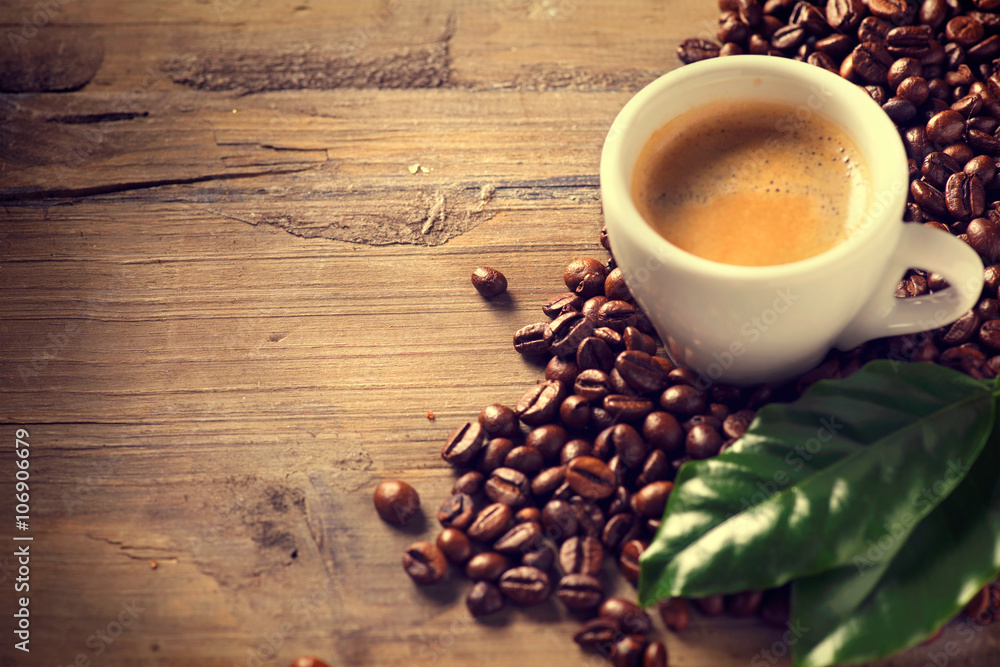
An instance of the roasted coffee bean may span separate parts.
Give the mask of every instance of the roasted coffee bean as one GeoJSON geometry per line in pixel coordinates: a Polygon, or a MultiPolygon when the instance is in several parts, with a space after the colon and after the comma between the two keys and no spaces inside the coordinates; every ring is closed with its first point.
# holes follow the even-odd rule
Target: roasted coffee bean
{"type": "Polygon", "coordinates": [[[581,313],[568,312],[559,316],[548,324],[549,331],[546,335],[550,340],[549,352],[554,355],[565,357],[576,355],[577,349],[582,341],[593,333],[594,327],[593,321],[581,313]]]}
{"type": "Polygon", "coordinates": [[[787,586],[777,589],[773,589],[766,592],[760,610],[760,617],[769,625],[780,628],[786,628],[789,618],[789,588],[787,586]]]}
{"type": "MultiPolygon", "coordinates": [[[[604,295],[610,300],[620,300],[629,301],[632,297],[628,287],[625,282],[623,273],[621,268],[616,268],[608,273],[604,285],[604,295]]],[[[735,40],[724,40],[727,41],[744,41],[737,39],[735,40]]],[[[746,29],[745,23],[742,29],[746,29]]]]}
{"type": "Polygon", "coordinates": [[[732,42],[727,42],[722,45],[719,52],[719,56],[722,57],[737,55],[742,55],[744,51],[743,47],[736,43],[732,42]]]}
{"type": "MultiPolygon", "coordinates": [[[[922,77],[909,77],[903,80],[899,85],[897,89],[897,97],[907,100],[918,107],[926,102],[929,97],[929,88],[926,80],[922,77]]],[[[914,109],[914,116],[916,116],[916,109],[914,109]]]]}
{"type": "Polygon", "coordinates": [[[531,500],[530,483],[526,475],[520,471],[510,468],[502,467],[494,470],[484,484],[484,492],[490,500],[508,505],[515,509],[522,507],[531,500]]]}
{"type": "Polygon", "coordinates": [[[402,558],[402,565],[407,574],[418,584],[433,584],[442,580],[447,572],[447,561],[443,552],[435,545],[428,542],[421,541],[411,544],[405,551],[402,558]]]}
{"type": "Polygon", "coordinates": [[[530,426],[537,426],[550,421],[554,418],[562,401],[566,396],[566,385],[558,381],[545,381],[534,386],[523,395],[514,408],[521,421],[530,426]]]}
{"type": "Polygon", "coordinates": [[[919,10],[919,22],[935,29],[942,25],[947,17],[949,11],[947,3],[943,0],[923,0],[919,10]]]}
{"type": "Polygon", "coordinates": [[[944,189],[947,182],[951,175],[957,172],[961,169],[960,165],[954,159],[942,152],[931,152],[924,160],[922,165],[921,172],[924,180],[936,188],[940,189],[944,189]]]}
{"type": "Polygon", "coordinates": [[[591,427],[598,430],[606,428],[615,423],[615,418],[600,405],[591,407],[591,427]]]}
{"type": "Polygon", "coordinates": [[[957,161],[959,164],[964,166],[974,155],[972,148],[967,144],[963,142],[959,142],[945,147],[942,151],[957,161]]]}
{"type": "Polygon", "coordinates": [[[869,95],[879,106],[883,106],[889,99],[889,94],[884,86],[876,85],[868,85],[863,88],[869,95]]]}
{"type": "Polygon", "coordinates": [[[795,5],[789,18],[789,23],[793,25],[798,25],[806,29],[810,35],[819,36],[824,36],[831,32],[831,27],[827,21],[822,11],[812,4],[802,0],[795,5]]]}
{"type": "Polygon", "coordinates": [[[678,58],[686,64],[688,64],[715,57],[719,54],[719,45],[708,40],[700,39],[686,39],[678,46],[677,51],[678,58]]]}
{"type": "Polygon", "coordinates": [[[673,482],[660,480],[646,485],[633,494],[631,504],[633,511],[639,516],[645,518],[658,518],[662,516],[673,487],[673,482]]]}
{"type": "Polygon", "coordinates": [[[996,299],[984,298],[975,306],[975,311],[982,322],[995,319],[1000,318],[1000,304],[996,299]]]}
{"type": "Polygon", "coordinates": [[[509,452],[504,462],[505,467],[512,468],[521,472],[527,475],[531,475],[538,472],[543,468],[544,462],[542,454],[534,447],[527,445],[523,445],[514,448],[509,452]]]}
{"type": "Polygon", "coordinates": [[[580,611],[596,608],[604,598],[604,588],[600,581],[595,576],[579,573],[571,573],[562,577],[557,585],[556,596],[569,610],[580,611]]]}
{"type": "MultiPolygon", "coordinates": [[[[948,85],[958,89],[964,86],[968,86],[975,81],[974,75],[966,64],[960,64],[952,71],[947,72],[944,76],[945,81],[948,85]]],[[[967,92],[960,94],[956,94],[953,96],[957,99],[965,96],[967,92]]]]}
{"type": "Polygon", "coordinates": [[[650,447],[667,452],[671,452],[680,448],[684,442],[685,435],[676,418],[670,413],[657,411],[647,415],[643,423],[642,434],[650,447]]]}
{"type": "Polygon", "coordinates": [[[586,648],[599,648],[612,645],[615,639],[621,632],[615,619],[598,617],[589,620],[582,625],[573,636],[573,640],[579,645],[586,648]]]}
{"type": "Polygon", "coordinates": [[[444,528],[454,528],[463,530],[471,524],[476,515],[473,500],[468,494],[458,493],[447,500],[441,505],[437,513],[437,519],[444,528]]]}
{"type": "Polygon", "coordinates": [[[558,295],[548,300],[542,307],[543,313],[551,319],[553,319],[567,312],[580,311],[585,301],[580,296],[573,292],[566,292],[558,295]]]}
{"type": "Polygon", "coordinates": [[[648,414],[653,411],[654,405],[652,400],[638,396],[634,396],[618,394],[610,394],[603,399],[603,408],[617,420],[629,422],[636,422],[641,420],[648,414]]]}
{"type": "Polygon", "coordinates": [[[929,289],[926,280],[921,276],[914,275],[906,278],[897,285],[895,296],[898,298],[906,298],[918,296],[928,293],[929,289]]]}
{"type": "Polygon", "coordinates": [[[633,539],[628,541],[622,546],[619,558],[619,565],[620,569],[627,579],[634,584],[638,581],[639,573],[639,558],[648,546],[645,542],[637,539],[633,539]]]}
{"type": "Polygon", "coordinates": [[[725,610],[725,598],[721,595],[714,595],[692,600],[695,607],[701,614],[710,617],[716,617],[722,615],[725,610]]]}
{"type": "MultiPolygon", "coordinates": [[[[847,35],[834,33],[816,41],[814,47],[817,52],[827,55],[833,59],[835,63],[844,57],[853,50],[855,43],[853,39],[847,35]]],[[[836,65],[832,71],[837,71],[836,65]]]]}
{"type": "Polygon", "coordinates": [[[436,537],[436,545],[449,560],[455,563],[460,564],[468,560],[472,555],[472,545],[468,538],[462,531],[455,528],[446,528],[436,537]]]}
{"type": "Polygon", "coordinates": [[[893,59],[886,47],[876,42],[862,42],[852,51],[853,65],[854,72],[864,80],[873,84],[886,84],[889,67],[891,66],[893,59]]]}
{"type": "Polygon", "coordinates": [[[568,386],[572,384],[580,370],[575,361],[553,356],[546,365],[544,376],[546,380],[562,382],[568,386]]]}
{"type": "Polygon", "coordinates": [[[755,412],[751,410],[741,410],[727,417],[723,422],[723,432],[730,438],[739,438],[743,436],[749,427],[755,416],[755,412]]]}
{"type": "Polygon", "coordinates": [[[590,456],[582,456],[572,459],[566,466],[566,480],[576,493],[587,499],[595,500],[609,497],[613,492],[616,485],[614,475],[605,463],[600,459],[590,456]]]}
{"type": "Polygon", "coordinates": [[[941,146],[952,144],[960,140],[965,130],[965,120],[960,113],[949,109],[938,113],[928,120],[926,127],[927,139],[941,146]]]}
{"type": "Polygon", "coordinates": [[[980,155],[967,162],[964,167],[964,171],[969,174],[977,176],[983,185],[987,186],[993,182],[996,174],[996,161],[991,157],[984,155],[980,155]]]}
{"type": "Polygon", "coordinates": [[[895,124],[899,125],[904,124],[916,116],[917,110],[914,103],[901,97],[893,97],[882,105],[883,110],[895,124]]]}
{"type": "Polygon", "coordinates": [[[705,392],[685,384],[677,384],[666,389],[660,396],[659,403],[663,409],[676,414],[686,414],[690,415],[702,413],[707,405],[707,397],[705,392]]]}
{"type": "Polygon", "coordinates": [[[763,17],[762,4],[757,0],[737,0],[736,4],[739,18],[750,27],[755,28],[761,24],[763,17]]]}
{"type": "Polygon", "coordinates": [[[637,430],[632,425],[619,423],[606,431],[606,436],[609,443],[625,465],[631,467],[639,465],[645,458],[647,451],[646,444],[637,430]]]}
{"type": "MultiPolygon", "coordinates": [[[[919,223],[924,221],[922,210],[915,203],[907,202],[905,206],[903,221],[906,222],[915,222],[919,223]]],[[[919,176],[919,170],[913,160],[907,160],[911,167],[911,180],[919,176]]]]}
{"type": "Polygon", "coordinates": [[[969,47],[977,43],[983,39],[985,32],[982,23],[975,19],[967,16],[957,16],[948,21],[945,27],[945,35],[946,39],[963,47],[969,47]]]}
{"type": "Polygon", "coordinates": [[[507,438],[498,438],[491,438],[482,450],[479,459],[477,467],[479,472],[488,475],[498,468],[503,467],[507,456],[513,450],[515,446],[513,441],[507,438]]]}
{"type": "Polygon", "coordinates": [[[548,468],[538,473],[532,481],[531,486],[532,493],[534,497],[539,498],[549,495],[565,481],[565,467],[560,465],[555,467],[548,468]]]}
{"type": "Polygon", "coordinates": [[[491,551],[486,551],[474,555],[468,560],[465,570],[467,577],[474,581],[483,581],[494,582],[498,580],[502,574],[511,567],[510,561],[504,555],[491,551]]]}
{"type": "Polygon", "coordinates": [[[519,421],[514,411],[509,407],[499,404],[492,404],[483,408],[479,414],[478,419],[479,424],[490,436],[511,438],[519,433],[519,421]]]}
{"type": "Polygon", "coordinates": [[[581,535],[597,538],[601,536],[606,520],[605,514],[600,506],[593,502],[588,501],[579,496],[574,496],[570,498],[571,506],[576,514],[579,526],[579,531],[581,535]]]}
{"type": "Polygon", "coordinates": [[[663,642],[655,641],[649,643],[646,648],[643,656],[642,667],[668,667],[668,654],[666,646],[663,642]]]}
{"type": "Polygon", "coordinates": [[[808,33],[802,25],[792,24],[778,29],[772,37],[769,44],[774,48],[783,51],[787,53],[796,50],[806,40],[808,33]]]}
{"type": "Polygon", "coordinates": [[[669,476],[671,472],[670,462],[667,455],[664,451],[657,449],[653,449],[646,458],[642,466],[641,471],[636,480],[636,485],[641,488],[653,482],[662,480],[669,476]]]}
{"type": "Polygon", "coordinates": [[[586,300],[581,308],[581,312],[592,321],[596,323],[598,313],[600,309],[609,299],[604,295],[597,295],[586,300]]]}
{"type": "Polygon", "coordinates": [[[590,403],[583,397],[575,394],[567,397],[560,406],[559,413],[560,420],[569,428],[580,429],[586,426],[590,419],[590,403]]]}
{"type": "Polygon", "coordinates": [[[983,259],[985,263],[989,264],[1000,261],[1000,223],[996,222],[990,218],[978,218],[971,220],[965,233],[969,244],[983,259]]]}
{"type": "Polygon", "coordinates": [[[500,272],[492,268],[486,267],[479,267],[473,271],[471,278],[471,282],[480,295],[487,299],[496,297],[505,292],[508,286],[506,277],[500,272]]]}
{"type": "Polygon", "coordinates": [[[547,537],[556,541],[564,540],[578,533],[579,526],[576,514],[569,502],[556,499],[548,502],[543,508],[541,522],[547,537]]]}
{"type": "Polygon", "coordinates": [[[662,391],[666,385],[666,377],[659,366],[652,361],[652,356],[646,352],[638,350],[627,350],[619,354],[615,362],[615,368],[626,382],[637,391],[644,393],[650,393],[662,391]]]}
{"type": "Polygon", "coordinates": [[[542,546],[543,534],[540,524],[530,521],[516,524],[494,542],[493,547],[495,551],[505,555],[516,556],[536,550],[542,546]]]}
{"type": "Polygon", "coordinates": [[[867,12],[867,8],[862,0],[828,0],[826,7],[826,20],[833,29],[840,33],[847,33],[856,30],[867,12]]]}
{"type": "Polygon", "coordinates": [[[475,471],[469,471],[458,478],[455,482],[451,490],[452,494],[456,494],[461,493],[473,496],[480,491],[485,480],[485,476],[481,472],[475,471]]]}
{"type": "Polygon", "coordinates": [[[992,297],[997,297],[1000,286],[1000,265],[995,265],[985,266],[983,275],[984,281],[984,293],[992,297]]]}
{"type": "Polygon", "coordinates": [[[613,351],[620,350],[623,345],[622,334],[615,330],[606,326],[595,328],[594,336],[601,339],[611,347],[613,351]]]}
{"type": "Polygon", "coordinates": [[[993,319],[983,323],[979,331],[979,340],[984,344],[996,350],[1000,350],[1000,320],[993,319]]]}
{"type": "Polygon", "coordinates": [[[622,339],[627,351],[635,350],[644,352],[650,355],[655,354],[657,344],[653,337],[642,332],[637,327],[627,327],[622,334],[622,339]]]}
{"type": "Polygon", "coordinates": [[[639,635],[626,635],[617,640],[612,646],[611,655],[611,659],[613,667],[642,667],[643,656],[647,645],[646,639],[639,635]]]}
{"type": "Polygon", "coordinates": [[[537,605],[547,600],[551,592],[551,585],[548,575],[540,569],[530,566],[519,566],[506,571],[501,576],[498,584],[502,593],[517,603],[526,606],[537,605]]]}
{"type": "Polygon", "coordinates": [[[838,72],[838,65],[834,58],[827,54],[822,52],[813,52],[807,57],[806,62],[811,65],[836,73],[838,72]]]}
{"type": "Polygon", "coordinates": [[[516,331],[513,337],[513,345],[515,350],[522,355],[530,356],[543,354],[548,351],[550,344],[550,333],[546,323],[540,322],[527,325],[516,331]]]}
{"type": "Polygon", "coordinates": [[[452,465],[460,467],[467,466],[481,449],[484,441],[484,431],[477,421],[476,423],[466,423],[458,427],[447,439],[442,449],[442,458],[452,465]]]}
{"type": "Polygon", "coordinates": [[[586,299],[603,293],[606,271],[604,265],[598,260],[591,258],[582,258],[572,261],[565,269],[563,275],[564,282],[569,290],[586,299]]]}
{"type": "Polygon", "coordinates": [[[738,618],[747,618],[756,614],[760,607],[763,600],[763,591],[748,591],[726,596],[725,601],[725,607],[729,614],[738,618]]]}
{"type": "Polygon", "coordinates": [[[604,550],[600,541],[595,537],[574,535],[567,538],[560,547],[558,557],[559,566],[565,574],[577,573],[595,575],[600,571],[604,556],[604,550]]]}
{"type": "Polygon", "coordinates": [[[893,25],[875,16],[868,16],[863,19],[859,26],[857,36],[859,42],[875,42],[884,43],[889,32],[892,29],[893,25]]]}
{"type": "Polygon", "coordinates": [[[638,537],[641,529],[641,523],[636,515],[628,512],[613,515],[606,523],[600,540],[610,553],[618,553],[626,543],[638,537]]]}
{"type": "Polygon", "coordinates": [[[628,326],[635,326],[637,322],[636,311],[635,307],[631,304],[625,301],[617,300],[610,300],[598,310],[596,325],[599,327],[607,327],[619,333],[623,332],[628,326]]]}
{"type": "Polygon", "coordinates": [[[543,457],[546,461],[553,461],[558,459],[562,446],[568,441],[569,437],[566,431],[563,427],[556,424],[545,424],[530,431],[525,438],[525,444],[536,448],[542,453],[543,457]]]}
{"type": "MultiPolygon", "coordinates": [[[[924,124],[906,129],[903,138],[905,147],[908,157],[920,163],[923,161],[927,154],[933,150],[927,139],[924,124]]],[[[933,95],[933,87],[929,83],[929,88],[933,95]]]]}
{"type": "Polygon", "coordinates": [[[632,486],[639,470],[633,465],[627,465],[618,454],[614,454],[608,462],[608,466],[614,475],[616,485],[619,486],[627,485],[632,486]]]}
{"type": "Polygon", "coordinates": [[[913,21],[916,7],[905,0],[869,0],[868,7],[871,14],[894,25],[907,25],[913,21]]]}
{"type": "Polygon", "coordinates": [[[886,47],[893,58],[909,57],[919,59],[925,58],[930,50],[933,37],[931,29],[925,26],[910,25],[912,26],[899,26],[890,30],[886,37],[886,47]]]}
{"type": "Polygon", "coordinates": [[[494,503],[481,510],[466,532],[469,538],[481,542],[491,542],[507,531],[513,519],[513,511],[508,505],[501,503],[494,503]]]}
{"type": "Polygon", "coordinates": [[[636,604],[624,598],[618,597],[612,597],[605,600],[599,608],[598,613],[599,617],[612,619],[618,623],[620,629],[624,632],[640,635],[644,635],[650,632],[652,628],[652,621],[646,612],[636,604]]]}
{"type": "Polygon", "coordinates": [[[973,129],[969,129],[966,134],[968,143],[973,150],[990,155],[994,155],[1000,152],[1000,142],[992,135],[973,129]]]}
{"type": "Polygon", "coordinates": [[[963,171],[953,174],[947,181],[945,192],[946,201],[949,213],[959,220],[967,220],[981,215],[985,209],[985,190],[979,178],[963,171]]]}
{"type": "Polygon", "coordinates": [[[560,463],[564,465],[575,458],[582,456],[588,456],[592,455],[593,449],[592,443],[587,440],[578,438],[569,441],[564,445],[560,455],[560,463]]]}
{"type": "Polygon", "coordinates": [[[407,522],[420,511],[420,502],[419,495],[415,489],[407,483],[399,480],[383,480],[376,488],[373,494],[373,502],[376,510],[382,520],[393,525],[401,525],[407,522]]]}
{"type": "Polygon", "coordinates": [[[580,370],[594,369],[606,372],[614,366],[615,356],[609,345],[602,339],[591,336],[582,340],[577,348],[576,355],[577,365],[580,370]]]}
{"type": "Polygon", "coordinates": [[[659,603],[657,608],[665,627],[674,632],[681,632],[687,628],[690,622],[690,606],[686,599],[676,597],[664,600],[659,603]]]}
{"type": "Polygon", "coordinates": [[[944,216],[948,215],[947,203],[944,194],[939,190],[923,179],[917,179],[910,183],[910,193],[914,200],[925,212],[938,216],[944,216]]]}
{"type": "Polygon", "coordinates": [[[903,80],[912,77],[922,77],[922,67],[919,61],[914,58],[907,57],[903,57],[894,61],[890,67],[887,76],[887,81],[890,88],[895,91],[903,80]]]}
{"type": "Polygon", "coordinates": [[[477,581],[469,591],[466,598],[466,604],[469,611],[473,617],[480,618],[495,613],[503,608],[504,601],[500,589],[495,585],[486,581],[477,581]]]}
{"type": "Polygon", "coordinates": [[[575,394],[583,396],[587,400],[593,402],[598,402],[611,392],[611,383],[610,378],[607,373],[594,369],[582,370],[576,378],[573,388],[575,394]]]}

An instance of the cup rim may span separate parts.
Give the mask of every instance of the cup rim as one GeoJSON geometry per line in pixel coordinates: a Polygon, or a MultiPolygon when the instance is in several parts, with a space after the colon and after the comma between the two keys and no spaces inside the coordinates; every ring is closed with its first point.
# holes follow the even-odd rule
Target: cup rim
{"type": "Polygon", "coordinates": [[[618,113],[605,140],[600,160],[600,186],[606,221],[626,219],[640,223],[624,225],[609,224],[608,229],[612,242],[616,231],[635,234],[644,247],[660,249],[659,259],[670,261],[685,269],[699,274],[743,280],[770,280],[821,270],[839,262],[858,246],[868,243],[894,223],[901,226],[908,181],[905,149],[895,126],[878,104],[858,86],[835,73],[813,65],[789,59],[747,54],[709,59],[680,67],[659,77],[636,93],[618,113]],[[885,154],[874,155],[879,164],[874,166],[869,158],[873,151],[857,146],[868,163],[872,191],[868,209],[872,207],[878,191],[874,186],[876,181],[904,184],[900,193],[892,193],[893,200],[883,214],[853,232],[849,239],[817,255],[789,263],[761,266],[751,266],[728,264],[700,257],[678,247],[654,231],[638,210],[631,196],[632,164],[626,178],[622,178],[622,154],[625,137],[638,116],[651,104],[677,86],[719,72],[746,78],[757,75],[790,77],[801,81],[821,83],[834,89],[834,94],[846,98],[858,118],[857,123],[868,125],[893,146],[885,154]]]}

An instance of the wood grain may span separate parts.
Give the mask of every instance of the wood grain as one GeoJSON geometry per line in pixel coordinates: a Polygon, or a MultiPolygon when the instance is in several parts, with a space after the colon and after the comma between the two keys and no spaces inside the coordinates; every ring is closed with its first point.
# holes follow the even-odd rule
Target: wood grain
{"type": "MultiPolygon", "coordinates": [[[[301,654],[317,654],[333,665],[604,665],[568,640],[576,621],[555,605],[505,612],[485,623],[472,623],[461,600],[468,583],[459,576],[427,590],[412,586],[398,564],[407,543],[435,535],[433,516],[454,476],[438,455],[446,434],[490,402],[512,403],[542,375],[509,346],[513,330],[541,318],[540,303],[562,290],[561,267],[579,255],[606,257],[595,241],[601,221],[596,164],[606,128],[633,90],[677,65],[672,52],[680,38],[713,30],[716,9],[710,1],[469,0],[311,3],[222,0],[188,2],[63,2],[48,23],[103,43],[104,61],[88,85],[76,92],[0,95],[0,432],[0,498],[12,498],[14,430],[28,429],[32,446],[31,655],[12,650],[10,613],[0,625],[0,665],[281,665],[301,654]],[[304,87],[250,94],[181,81],[182,63],[221,66],[273,61],[274,53],[363,68],[335,90],[304,87]],[[369,503],[374,484],[387,476],[406,479],[421,492],[426,518],[400,531],[379,521],[369,503]],[[380,63],[430,49],[445,54],[438,86],[421,87],[390,66],[393,86],[371,83],[380,63]],[[470,287],[469,273],[483,263],[505,271],[509,297],[486,303],[470,287]]],[[[758,622],[699,618],[683,635],[665,635],[674,666],[788,664],[780,634],[758,622]]],[[[917,667],[955,641],[951,665],[995,665],[1000,652],[998,627],[969,634],[954,626],[940,642],[879,664],[917,667]]],[[[5,4],[3,34],[20,30],[37,3],[19,0],[5,4]]],[[[0,600],[12,610],[16,559],[0,555],[0,600]]],[[[313,66],[273,74],[286,84],[313,66]]],[[[4,501],[1,521],[13,524],[13,503],[4,501]]],[[[629,586],[609,570],[607,579],[625,593],[629,586]]]]}

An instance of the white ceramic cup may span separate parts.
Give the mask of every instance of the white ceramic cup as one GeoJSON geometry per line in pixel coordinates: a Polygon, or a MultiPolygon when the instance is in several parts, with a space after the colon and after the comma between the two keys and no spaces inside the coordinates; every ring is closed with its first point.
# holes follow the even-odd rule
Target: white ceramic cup
{"type": "Polygon", "coordinates": [[[945,232],[918,224],[901,222],[908,189],[907,158],[899,134],[887,116],[861,88],[828,71],[789,59],[749,55],[713,59],[685,66],[659,78],[636,94],[619,113],[606,139],[601,157],[600,180],[605,221],[613,253],[635,298],[652,320],[674,362],[697,371],[704,381],[730,382],[741,385],[787,380],[816,366],[831,348],[850,349],[867,340],[928,330],[951,323],[976,304],[983,282],[983,265],[977,254],[962,241],[945,232]],[[736,99],[751,99],[789,104],[799,116],[817,114],[836,125],[857,147],[870,172],[872,198],[866,215],[845,241],[820,255],[792,263],[759,267],[729,265],[701,258],[672,245],[646,223],[632,200],[631,185],[636,159],[653,132],[675,117],[695,107],[736,99]],[[902,300],[894,297],[895,286],[909,266],[942,274],[952,286],[933,295],[902,300]]]}

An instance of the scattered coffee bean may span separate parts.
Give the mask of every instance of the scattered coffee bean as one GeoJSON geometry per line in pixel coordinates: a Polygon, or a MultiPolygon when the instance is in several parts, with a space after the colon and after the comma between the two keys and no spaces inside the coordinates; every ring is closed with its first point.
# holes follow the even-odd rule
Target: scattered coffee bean
{"type": "Polygon", "coordinates": [[[452,488],[452,494],[457,494],[461,493],[466,495],[473,496],[480,491],[485,480],[485,476],[481,473],[477,471],[469,471],[458,478],[455,482],[452,488]]]}
{"type": "Polygon", "coordinates": [[[488,498],[496,503],[501,503],[516,509],[522,507],[531,500],[530,482],[525,474],[512,468],[500,467],[493,471],[484,484],[484,491],[488,498]]]}
{"type": "Polygon", "coordinates": [[[591,575],[580,573],[570,573],[562,577],[557,585],[556,596],[570,610],[579,611],[596,608],[604,598],[604,588],[599,579],[591,575]]]}
{"type": "Polygon", "coordinates": [[[456,466],[467,466],[483,446],[484,438],[484,431],[477,421],[476,423],[467,423],[460,426],[449,436],[442,449],[442,458],[449,463],[456,466]]]}
{"type": "Polygon", "coordinates": [[[544,354],[549,350],[551,339],[551,332],[548,328],[548,323],[539,322],[527,325],[516,331],[513,337],[513,345],[515,350],[522,355],[531,356],[544,354]]]}
{"type": "Polygon", "coordinates": [[[725,596],[717,595],[695,599],[693,601],[695,608],[702,614],[709,617],[714,617],[722,615],[725,610],[725,596]]]}
{"type": "Polygon", "coordinates": [[[680,598],[670,598],[660,602],[657,608],[665,626],[672,631],[677,632],[682,632],[687,628],[690,622],[690,606],[687,600],[680,598]]]}
{"type": "Polygon", "coordinates": [[[478,618],[495,613],[504,607],[503,597],[499,588],[495,585],[486,581],[479,581],[473,585],[468,593],[466,599],[466,605],[473,617],[478,618]]]}
{"type": "Polygon", "coordinates": [[[487,267],[479,267],[473,271],[471,278],[472,284],[482,297],[489,299],[496,297],[503,293],[507,290],[508,285],[506,277],[500,272],[494,269],[487,267]]]}
{"type": "Polygon", "coordinates": [[[609,618],[615,620],[623,632],[641,635],[649,633],[652,628],[652,622],[647,613],[635,603],[620,597],[612,597],[605,600],[599,608],[598,613],[600,617],[609,618]]]}
{"type": "Polygon", "coordinates": [[[473,499],[468,494],[457,493],[443,503],[437,512],[437,519],[444,528],[455,528],[464,531],[472,522],[476,515],[473,499]]]}
{"type": "Polygon", "coordinates": [[[574,491],[584,498],[596,500],[606,498],[612,494],[616,485],[614,475],[605,463],[599,459],[591,456],[581,456],[573,459],[566,466],[566,480],[574,491]]]}
{"type": "Polygon", "coordinates": [[[626,635],[620,639],[613,645],[611,655],[613,667],[642,667],[642,661],[646,649],[647,643],[646,639],[641,635],[633,634],[631,635],[626,635]]]}
{"type": "Polygon", "coordinates": [[[510,568],[510,562],[506,557],[498,553],[490,551],[486,551],[473,555],[468,561],[466,565],[466,573],[467,577],[474,581],[483,581],[494,582],[498,580],[502,574],[510,568]]]}
{"type": "Polygon", "coordinates": [[[648,545],[643,541],[636,539],[632,539],[625,543],[621,550],[619,561],[619,565],[622,572],[627,579],[634,584],[637,583],[639,575],[639,558],[648,545]]]}
{"type": "Polygon", "coordinates": [[[759,591],[750,591],[726,596],[725,601],[725,607],[729,614],[738,618],[746,618],[752,616],[758,612],[763,600],[763,592],[759,591]]]}
{"type": "Polygon", "coordinates": [[[613,645],[615,638],[621,633],[617,621],[612,618],[598,617],[589,620],[582,625],[573,636],[573,640],[580,646],[588,648],[596,648],[613,645]]]}
{"type": "Polygon", "coordinates": [[[519,421],[513,409],[500,404],[492,404],[483,408],[478,417],[478,422],[490,437],[512,438],[519,433],[519,421]]]}
{"type": "Polygon", "coordinates": [[[417,491],[410,485],[405,482],[397,480],[385,480],[376,487],[373,496],[373,501],[377,512],[382,519],[388,523],[395,525],[402,525],[408,521],[420,511],[420,500],[417,491]]]}
{"type": "Polygon", "coordinates": [[[481,542],[491,542],[506,531],[513,519],[513,512],[510,506],[499,502],[488,506],[481,510],[466,532],[471,539],[481,542]]]}
{"type": "Polygon", "coordinates": [[[447,563],[444,553],[434,544],[427,542],[417,542],[410,545],[404,553],[402,560],[404,570],[417,584],[433,584],[442,580],[447,572],[447,563]]]}

